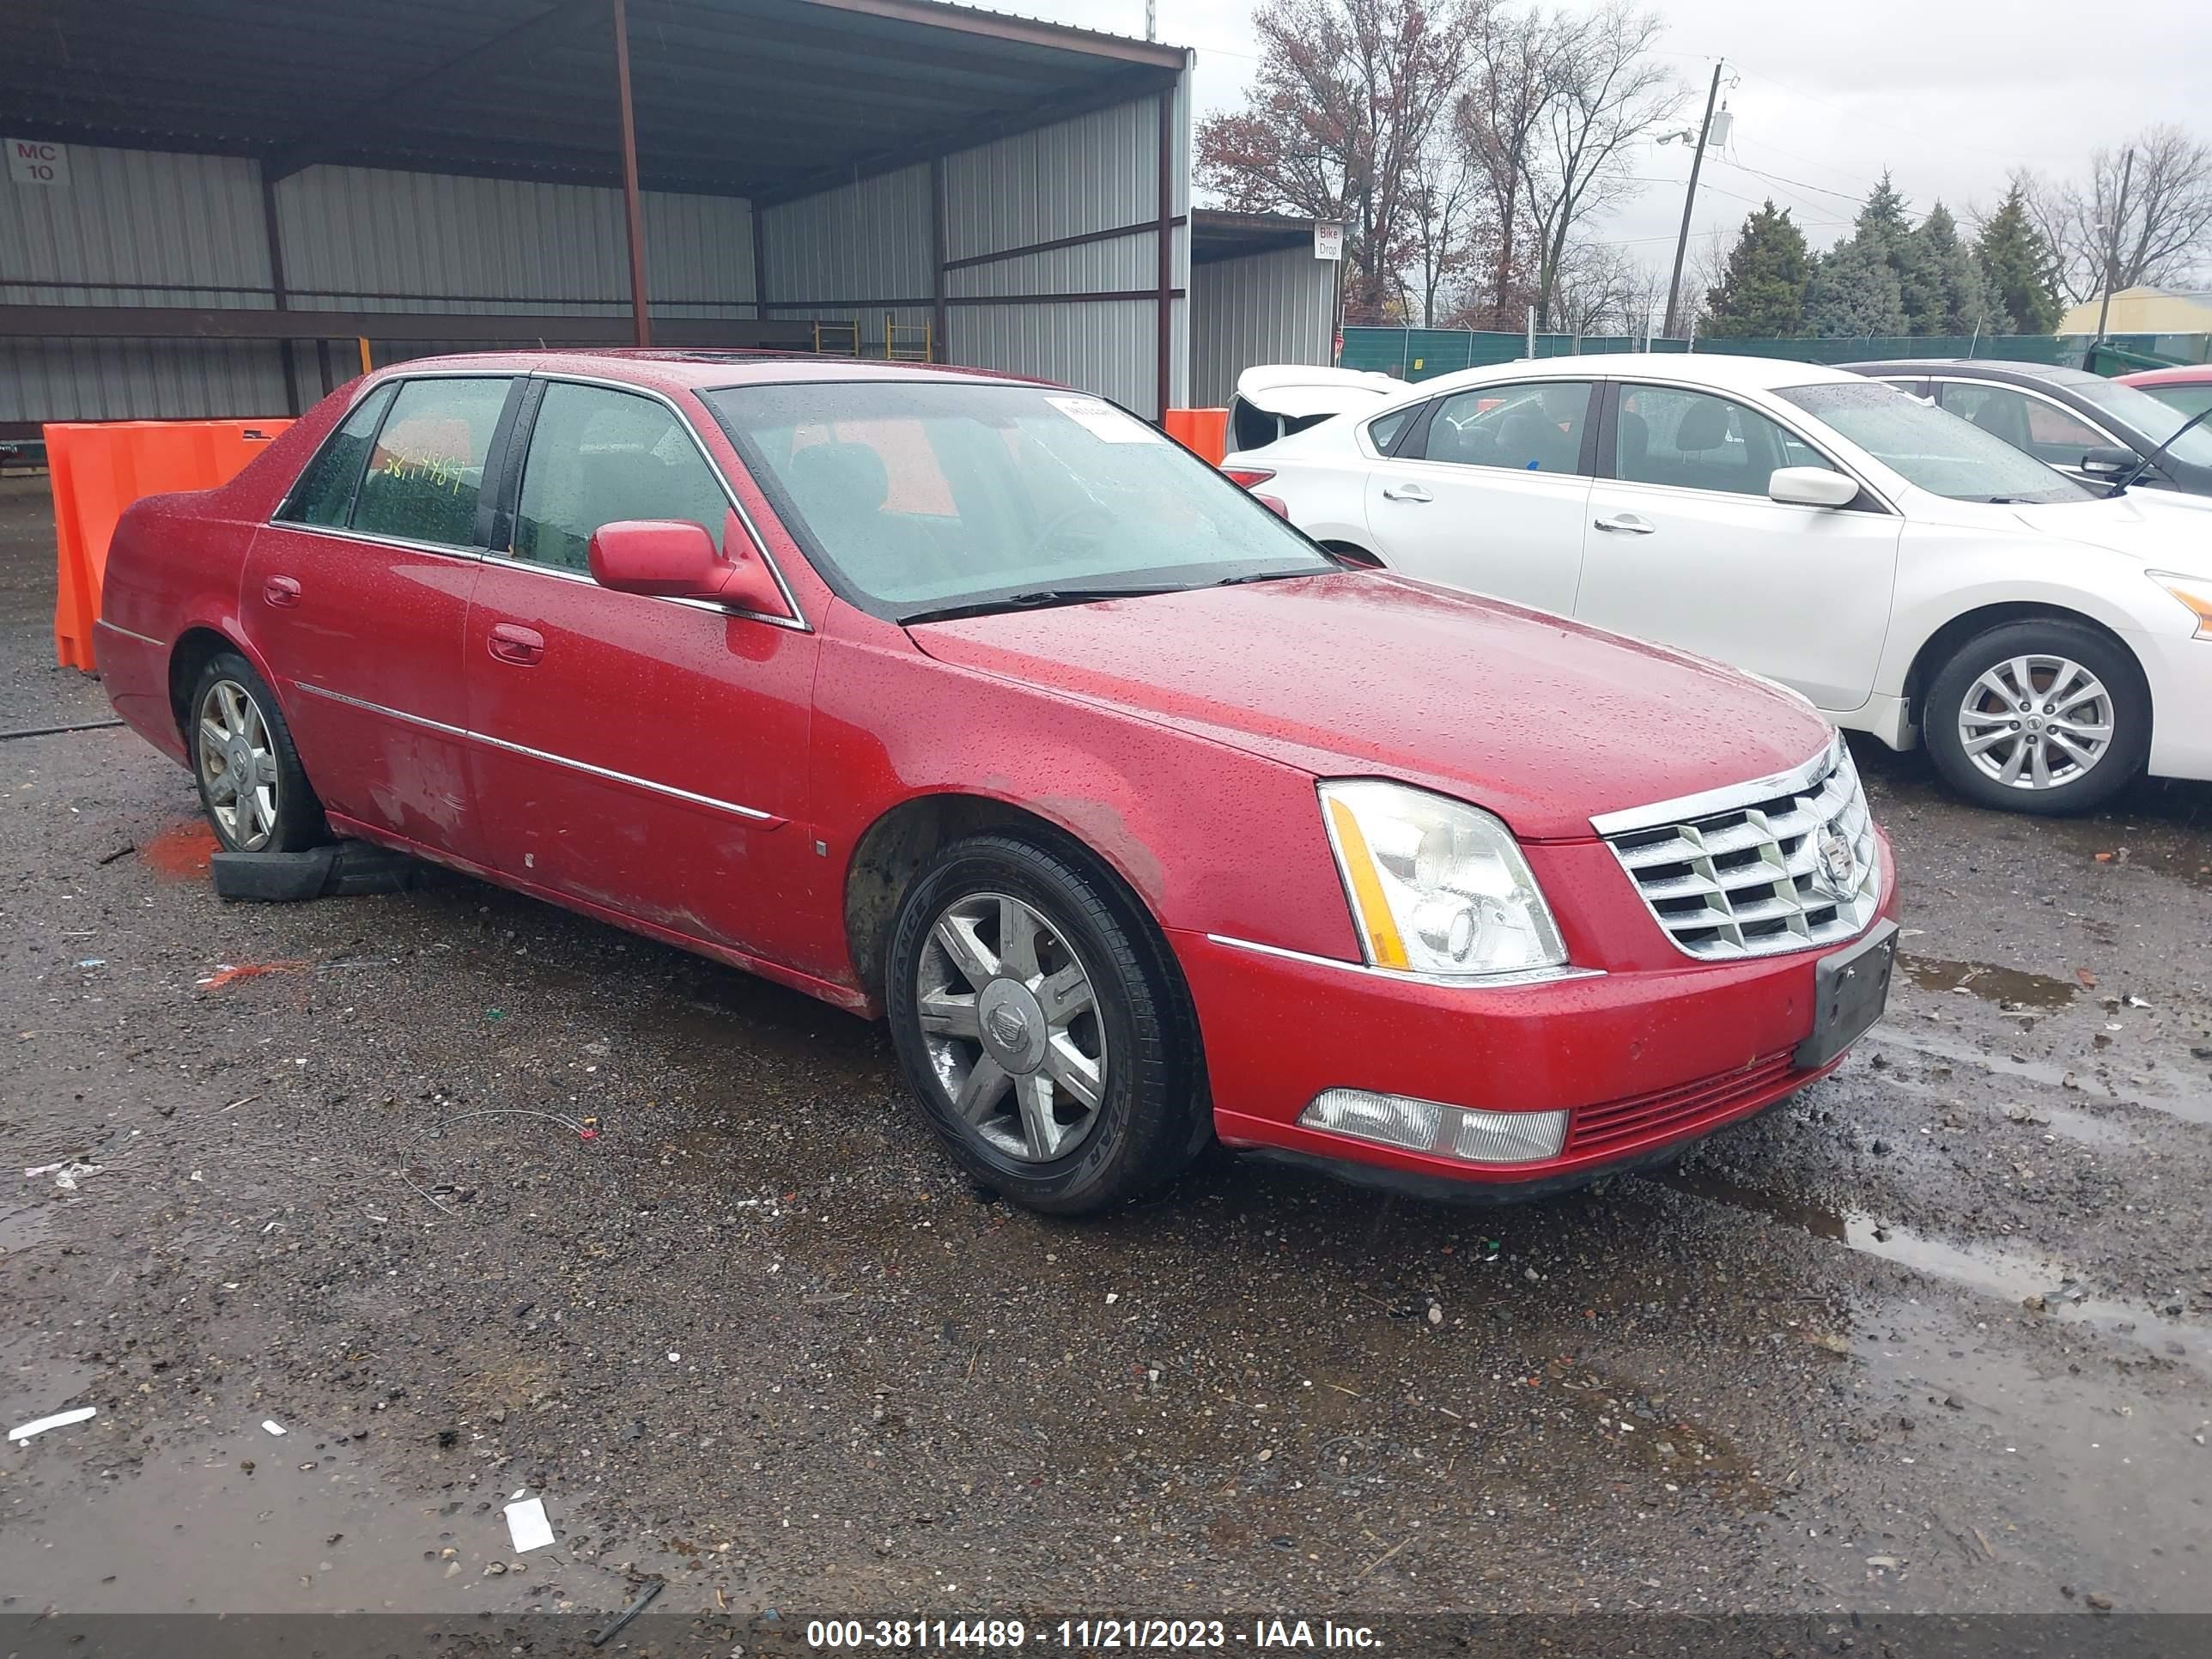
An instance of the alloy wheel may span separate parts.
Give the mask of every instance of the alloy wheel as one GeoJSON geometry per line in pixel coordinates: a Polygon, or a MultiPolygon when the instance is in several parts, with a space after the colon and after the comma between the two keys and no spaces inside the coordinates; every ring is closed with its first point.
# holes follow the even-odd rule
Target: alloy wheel
{"type": "Polygon", "coordinates": [[[2026,654],[1993,665],[1969,685],[1958,713],[1958,729],[1964,755],[1983,774],[2009,788],[2039,791],[2072,785],[2095,767],[2112,744],[2115,723],[2114,698],[2103,683],[2087,669],[2069,658],[2053,654],[2026,654]]]}
{"type": "Polygon", "coordinates": [[[1028,1163],[1050,1162],[1073,1152],[1095,1129],[1105,1101],[1109,1058],[1093,981],[1060,930],[1042,911],[1008,894],[986,892],[966,895],[946,906],[933,921],[915,969],[916,1012],[930,1067],[959,1117],[983,1139],[1009,1157],[1028,1163]]]}
{"type": "Polygon", "coordinates": [[[267,721],[252,692],[234,680],[219,678],[208,686],[197,713],[198,766],[210,810],[228,842],[238,850],[255,851],[266,846],[277,823],[280,769],[267,721]]]}

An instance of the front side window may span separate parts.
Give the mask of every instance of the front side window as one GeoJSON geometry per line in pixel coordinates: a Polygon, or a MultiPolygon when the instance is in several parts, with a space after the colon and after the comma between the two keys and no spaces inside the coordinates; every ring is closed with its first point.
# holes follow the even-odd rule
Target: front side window
{"type": "Polygon", "coordinates": [[[1852,380],[1781,388],[1774,394],[1795,405],[1917,487],[1948,499],[1983,502],[2059,502],[2096,499],[2093,493],[2007,442],[1948,411],[1911,398],[1879,380],[1852,380]]]}
{"type": "Polygon", "coordinates": [[[1425,434],[1420,459],[1461,465],[1562,474],[1579,474],[1584,429],[1591,402],[1592,386],[1587,382],[1546,381],[1533,384],[1485,386],[1452,395],[1441,401],[1425,434]]]}
{"type": "Polygon", "coordinates": [[[1640,385],[1623,385],[1614,429],[1613,475],[1620,480],[1765,497],[1772,471],[1784,466],[1828,466],[1825,456],[1767,416],[1737,401],[1695,390],[1640,385]]]}
{"type": "Polygon", "coordinates": [[[572,571],[587,571],[589,542],[602,525],[625,520],[683,520],[701,524],[721,551],[729,512],[727,498],[696,443],[672,410],[655,399],[602,387],[557,381],[548,384],[534,422],[521,487],[511,553],[518,559],[572,571]]]}
{"type": "Polygon", "coordinates": [[[476,545],[476,520],[489,447],[511,383],[504,378],[431,378],[403,381],[375,441],[355,505],[352,526],[363,533],[463,549],[476,545]]]}
{"type": "Polygon", "coordinates": [[[2111,444],[2112,440],[2083,420],[2054,404],[2008,386],[1948,382],[1940,385],[1940,406],[2050,465],[2077,465],[2087,450],[2111,444]]]}
{"type": "Polygon", "coordinates": [[[1278,575],[1320,574],[1337,567],[1304,538],[1218,471],[1121,409],[1086,394],[1031,386],[948,381],[759,385],[705,392],[702,397],[831,584],[858,605],[905,621],[950,609],[1012,608],[1113,592],[1154,592],[1278,575]]]}
{"type": "Polygon", "coordinates": [[[276,516],[282,522],[340,529],[346,525],[378,426],[392,400],[393,388],[387,383],[364,398],[331,434],[301,474],[276,516]]]}

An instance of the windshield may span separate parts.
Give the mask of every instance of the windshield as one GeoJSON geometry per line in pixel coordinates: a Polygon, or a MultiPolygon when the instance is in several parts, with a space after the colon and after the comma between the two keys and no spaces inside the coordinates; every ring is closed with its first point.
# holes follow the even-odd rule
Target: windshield
{"type": "MultiPolygon", "coordinates": [[[[2108,380],[2069,384],[2069,391],[2148,440],[2154,447],[2168,441],[2195,411],[2185,411],[2138,388],[2108,380]]],[[[2175,459],[2191,465],[2212,466],[2212,422],[2206,422],[2185,433],[2166,453],[2175,459]]]]}
{"type": "Polygon", "coordinates": [[[1122,410],[1087,394],[1028,386],[878,381],[769,385],[707,392],[702,396],[834,587],[863,608],[906,622],[944,611],[1205,586],[1231,580],[1319,574],[1336,567],[1299,533],[1203,461],[1122,410]]]}
{"type": "Polygon", "coordinates": [[[1829,383],[1779,389],[1776,394],[1803,409],[1919,488],[1946,498],[1976,502],[2055,502],[2095,499],[2099,496],[1993,434],[1882,382],[1868,380],[1850,383],[1829,383]]]}

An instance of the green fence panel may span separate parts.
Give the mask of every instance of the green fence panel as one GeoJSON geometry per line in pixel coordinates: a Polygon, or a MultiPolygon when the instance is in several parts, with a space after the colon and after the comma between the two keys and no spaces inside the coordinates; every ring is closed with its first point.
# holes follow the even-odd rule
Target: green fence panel
{"type": "MultiPolygon", "coordinates": [[[[2087,342],[2048,336],[1990,336],[1831,338],[1728,338],[1686,342],[1665,338],[1647,343],[1633,337],[1538,334],[1534,355],[1540,358],[1650,350],[1678,353],[1692,349],[1828,364],[1906,358],[1980,357],[2002,361],[2079,365],[2087,342]]],[[[1382,372],[1415,382],[1465,368],[1519,361],[1528,356],[1527,336],[1516,333],[1347,325],[1340,364],[1348,368],[1382,372]]],[[[2111,343],[2142,350],[2132,339],[2111,343]]]]}

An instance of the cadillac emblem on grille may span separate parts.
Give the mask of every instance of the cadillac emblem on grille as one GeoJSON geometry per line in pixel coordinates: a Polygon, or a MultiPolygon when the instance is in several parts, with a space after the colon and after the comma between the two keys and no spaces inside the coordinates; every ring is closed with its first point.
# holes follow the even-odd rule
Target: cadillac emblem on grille
{"type": "Polygon", "coordinates": [[[1832,823],[1820,830],[1817,842],[1820,864],[1818,886],[1831,897],[1844,902],[1852,896],[1858,872],[1856,856],[1850,840],[1832,823]]]}

